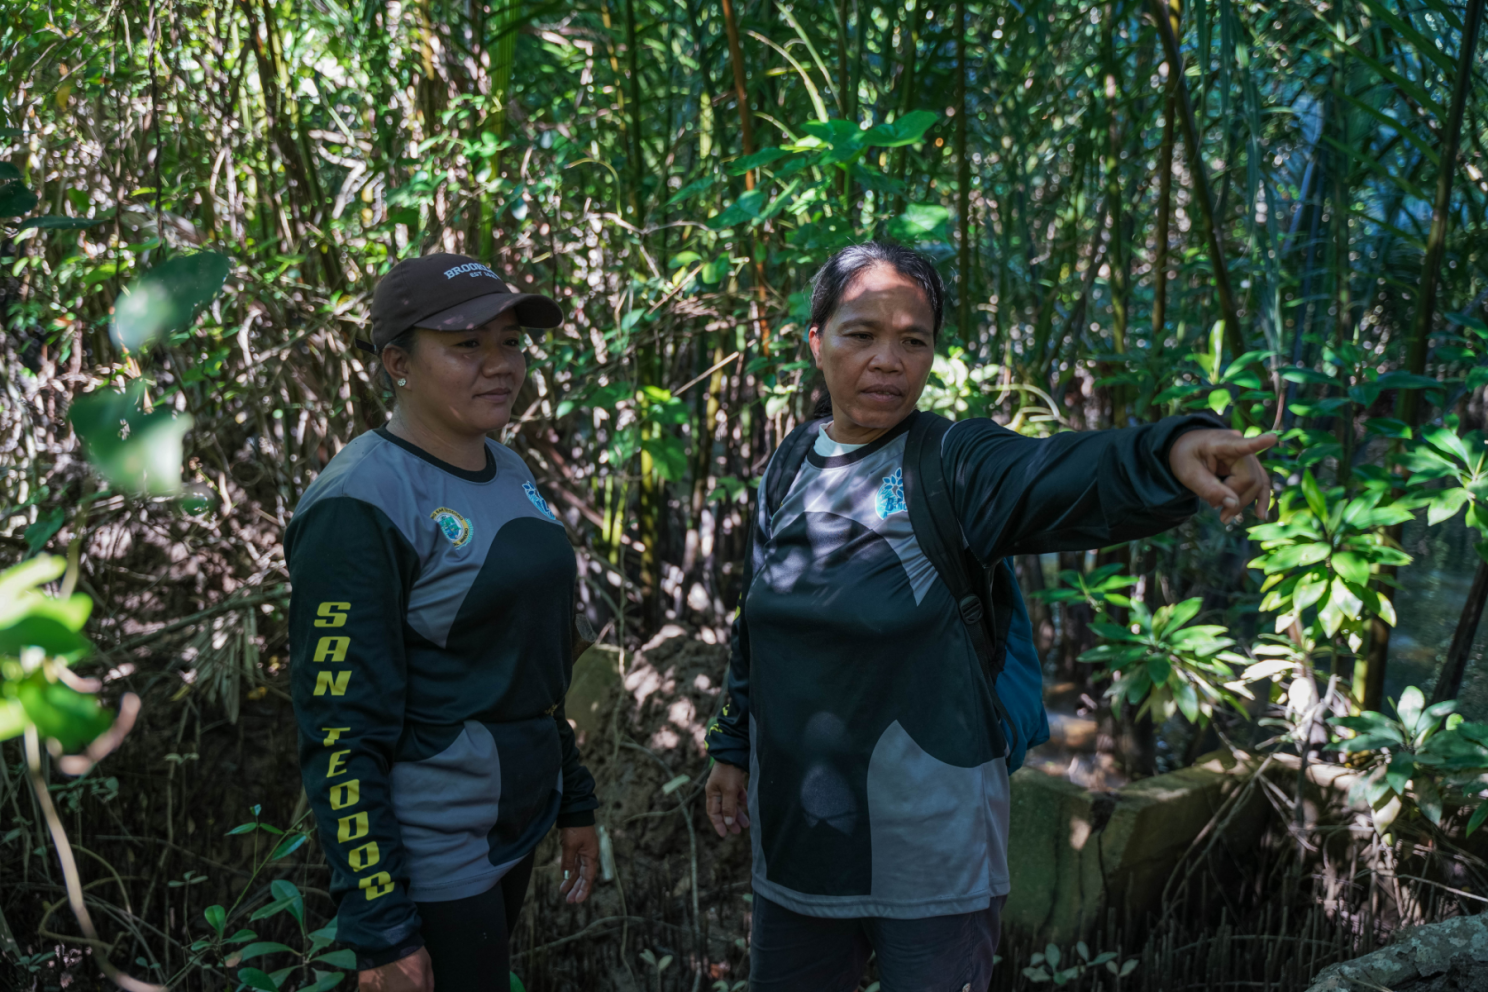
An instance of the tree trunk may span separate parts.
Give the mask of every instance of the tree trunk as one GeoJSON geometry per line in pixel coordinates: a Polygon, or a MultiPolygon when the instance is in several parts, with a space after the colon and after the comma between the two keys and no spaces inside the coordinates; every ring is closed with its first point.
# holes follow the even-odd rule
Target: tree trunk
{"type": "Polygon", "coordinates": [[[1437,703],[1458,698],[1476,634],[1485,604],[1488,600],[1488,562],[1480,561],[1475,572],[1474,579],[1432,695],[1432,702],[1437,703]]]}

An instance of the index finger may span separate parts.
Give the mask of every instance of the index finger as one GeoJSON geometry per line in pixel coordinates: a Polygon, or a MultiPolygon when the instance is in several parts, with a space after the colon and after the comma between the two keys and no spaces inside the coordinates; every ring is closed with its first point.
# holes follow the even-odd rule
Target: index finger
{"type": "Polygon", "coordinates": [[[1216,441],[1214,447],[1218,451],[1240,456],[1255,454],[1273,447],[1280,441],[1276,433],[1268,432],[1251,438],[1227,438],[1216,441]]]}

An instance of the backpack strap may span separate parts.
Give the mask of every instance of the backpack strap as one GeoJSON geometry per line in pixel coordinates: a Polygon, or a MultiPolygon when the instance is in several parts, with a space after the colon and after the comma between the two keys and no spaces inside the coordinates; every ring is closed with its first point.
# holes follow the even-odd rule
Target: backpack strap
{"type": "MultiPolygon", "coordinates": [[[[1007,636],[1012,617],[1011,603],[1007,604],[1000,618],[995,604],[1006,596],[992,596],[992,586],[1004,571],[1001,560],[991,569],[983,569],[966,550],[945,473],[942,455],[943,438],[953,422],[934,413],[916,412],[906,442],[904,484],[905,498],[915,539],[950,592],[984,670],[996,713],[1012,732],[1013,727],[997,695],[995,685],[1005,659],[1007,636]]],[[[1000,754],[1008,752],[1006,737],[998,726],[994,735],[994,751],[1000,754]]]]}
{"type": "Polygon", "coordinates": [[[822,418],[802,423],[789,433],[778,447],[768,469],[763,493],[768,519],[780,508],[810,449],[814,444],[820,425],[827,423],[830,418],[822,418]]]}

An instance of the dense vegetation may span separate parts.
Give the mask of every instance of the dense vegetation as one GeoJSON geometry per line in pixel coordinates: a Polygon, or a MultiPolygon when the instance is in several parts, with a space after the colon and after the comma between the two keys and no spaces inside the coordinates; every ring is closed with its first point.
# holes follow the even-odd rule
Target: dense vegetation
{"type": "MultiPolygon", "coordinates": [[[[0,738],[32,732],[26,758],[42,777],[45,737],[76,750],[107,725],[63,663],[139,694],[159,754],[116,804],[95,774],[68,788],[90,823],[165,839],[151,880],[118,884],[141,905],[129,958],[162,981],[202,957],[167,906],[189,861],[170,853],[208,821],[226,828],[256,796],[198,790],[234,808],[185,810],[203,732],[283,693],[285,572],[279,541],[301,491],[342,444],[386,417],[386,397],[352,342],[365,328],[372,284],[398,258],[436,249],[469,253],[562,302],[570,319],[536,346],[510,441],[528,459],[566,523],[582,565],[584,610],[602,640],[634,647],[672,624],[715,643],[736,601],[746,508],[772,446],[811,409],[819,389],[804,350],[804,295],[814,268],[834,247],[875,235],[915,244],[939,261],[952,295],[927,405],[955,416],[992,416],[1026,433],[1121,426],[1197,408],[1284,438],[1271,457],[1280,517],[1248,533],[1202,518],[1166,539],[1062,559],[1056,589],[1036,559],[1018,563],[1053,674],[1105,689],[1132,773],[1155,770],[1154,723],[1179,727],[1179,749],[1196,754],[1206,725],[1313,760],[1351,750],[1381,831],[1399,814],[1459,834],[1482,821],[1488,728],[1452,715],[1488,586],[1484,564],[1438,679],[1388,713],[1384,691],[1405,522],[1441,527],[1463,513],[1488,563],[1483,389],[1488,383],[1488,79],[1480,0],[952,3],[600,0],[575,4],[285,0],[124,0],[111,4],[9,0],[0,29],[0,302],[5,347],[0,549],[29,568],[1,581],[0,652],[6,655],[0,738]]],[[[18,744],[4,745],[1,912],[37,924],[33,887],[53,880],[18,744]]],[[[0,952],[18,950],[0,915],[0,952]]],[[[274,889],[281,915],[303,905],[274,889]]]]}

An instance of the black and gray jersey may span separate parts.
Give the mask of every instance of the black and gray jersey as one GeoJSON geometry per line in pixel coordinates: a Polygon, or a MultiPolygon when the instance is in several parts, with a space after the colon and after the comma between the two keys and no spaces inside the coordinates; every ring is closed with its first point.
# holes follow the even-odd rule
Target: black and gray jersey
{"type": "MultiPolygon", "coordinates": [[[[1009,889],[1006,859],[1010,792],[1005,757],[992,751],[998,713],[979,658],[948,589],[916,540],[906,504],[903,457],[912,416],[882,438],[846,454],[825,455],[813,447],[773,516],[762,504],[754,523],[750,576],[734,631],[727,703],[707,736],[711,756],[748,769],[754,891],[796,912],[812,916],[917,918],[979,911],[1009,889]]],[[[966,546],[985,564],[1007,555],[1098,547],[1167,530],[1197,510],[1199,503],[1170,473],[1166,452],[1179,432],[1216,425],[1202,418],[1176,418],[1143,428],[1026,438],[985,419],[956,422],[942,440],[945,474],[966,546]]],[[[766,493],[773,461],[759,490],[766,493]]]]}
{"type": "Polygon", "coordinates": [[[486,891],[554,826],[593,823],[594,781],[582,764],[562,704],[570,679],[576,560],[571,546],[520,456],[488,440],[486,468],[471,472],[446,464],[385,430],[360,435],[334,457],[300,502],[284,541],[293,585],[290,613],[291,674],[303,779],[332,875],[332,892],[339,904],[339,937],[369,960],[419,946],[416,901],[451,901],[486,891]]]}

